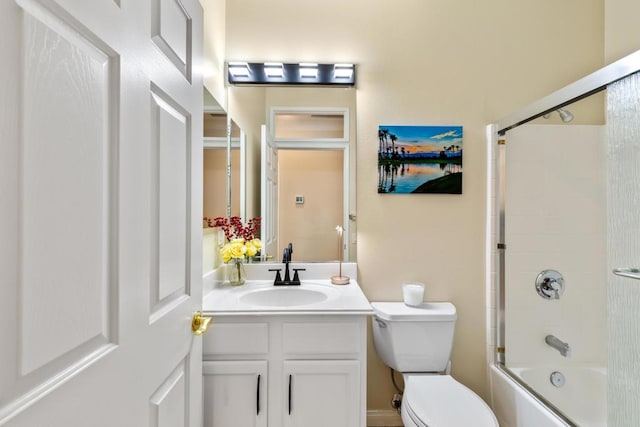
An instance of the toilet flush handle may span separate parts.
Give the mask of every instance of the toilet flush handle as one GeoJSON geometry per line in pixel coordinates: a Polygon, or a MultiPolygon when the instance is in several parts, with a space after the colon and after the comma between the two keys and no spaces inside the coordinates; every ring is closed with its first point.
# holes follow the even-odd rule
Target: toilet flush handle
{"type": "Polygon", "coordinates": [[[387,328],[387,324],[382,320],[377,317],[374,316],[374,318],[380,328],[387,328]]]}

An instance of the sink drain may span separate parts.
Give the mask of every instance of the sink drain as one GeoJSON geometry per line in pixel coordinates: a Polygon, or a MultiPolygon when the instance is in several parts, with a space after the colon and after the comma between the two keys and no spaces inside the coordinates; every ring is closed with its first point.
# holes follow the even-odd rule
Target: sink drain
{"type": "Polygon", "coordinates": [[[555,371],[550,375],[550,382],[556,387],[563,387],[566,381],[565,377],[561,372],[555,371]]]}

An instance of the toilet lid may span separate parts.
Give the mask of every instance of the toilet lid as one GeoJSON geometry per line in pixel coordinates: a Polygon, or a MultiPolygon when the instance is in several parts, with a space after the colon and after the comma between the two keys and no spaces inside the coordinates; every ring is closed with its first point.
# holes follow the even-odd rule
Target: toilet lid
{"type": "Polygon", "coordinates": [[[448,375],[408,375],[405,382],[404,399],[403,403],[410,417],[424,425],[430,427],[470,426],[479,427],[497,427],[498,423],[493,413],[489,407],[480,397],[448,375]]]}
{"type": "Polygon", "coordinates": [[[437,322],[457,320],[456,307],[451,303],[447,302],[438,302],[424,303],[419,306],[408,306],[401,302],[372,302],[371,305],[376,316],[384,320],[391,321],[439,321],[437,322]]]}

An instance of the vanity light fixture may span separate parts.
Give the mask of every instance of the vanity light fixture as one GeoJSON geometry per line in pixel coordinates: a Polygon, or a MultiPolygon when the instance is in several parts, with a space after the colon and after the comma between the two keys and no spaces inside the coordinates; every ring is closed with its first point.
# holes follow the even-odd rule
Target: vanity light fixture
{"type": "Polygon", "coordinates": [[[355,65],[342,63],[338,64],[300,63],[258,62],[229,62],[227,76],[229,85],[278,85],[321,86],[339,86],[344,87],[355,86],[355,65]]]}
{"type": "Polygon", "coordinates": [[[268,78],[274,77],[276,78],[280,78],[284,77],[284,72],[283,63],[267,62],[265,63],[264,64],[264,69],[265,73],[268,78]]]}
{"type": "Polygon", "coordinates": [[[318,64],[314,63],[300,63],[299,66],[300,77],[303,78],[311,78],[316,79],[318,75],[318,64]]]}
{"type": "Polygon", "coordinates": [[[350,278],[342,275],[342,261],[343,257],[344,243],[343,239],[344,229],[342,225],[336,226],[336,230],[338,234],[338,242],[339,248],[338,246],[339,258],[339,272],[338,276],[331,277],[331,283],[337,285],[344,285],[349,284],[350,278]]]}
{"type": "Polygon", "coordinates": [[[334,67],[334,74],[335,78],[342,79],[350,79],[353,75],[354,69],[354,65],[352,64],[335,64],[334,67]]]}
{"type": "Polygon", "coordinates": [[[228,71],[229,75],[236,77],[250,77],[250,71],[248,63],[244,62],[228,62],[228,71]]]}

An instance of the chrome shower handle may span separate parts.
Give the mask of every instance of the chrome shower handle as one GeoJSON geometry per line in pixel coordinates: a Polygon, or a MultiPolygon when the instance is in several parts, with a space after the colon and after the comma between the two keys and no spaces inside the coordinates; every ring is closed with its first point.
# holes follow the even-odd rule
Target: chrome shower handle
{"type": "Polygon", "coordinates": [[[637,268],[630,267],[626,268],[617,268],[613,270],[613,273],[619,276],[625,277],[633,279],[640,280],[640,268],[637,268]]]}
{"type": "Polygon", "coordinates": [[[560,273],[554,270],[543,270],[537,277],[535,283],[536,290],[539,295],[545,299],[559,299],[562,294],[563,294],[565,286],[564,279],[560,273]]]}

